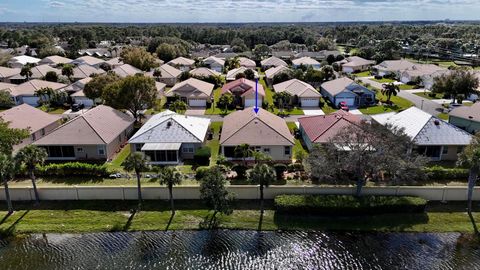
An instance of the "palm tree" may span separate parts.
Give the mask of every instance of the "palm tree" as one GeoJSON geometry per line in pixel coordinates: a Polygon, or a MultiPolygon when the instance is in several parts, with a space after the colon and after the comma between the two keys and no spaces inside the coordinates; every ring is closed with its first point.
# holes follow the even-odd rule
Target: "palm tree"
{"type": "Polygon", "coordinates": [[[20,150],[15,157],[17,164],[21,165],[25,165],[28,171],[30,179],[31,179],[35,195],[36,204],[39,204],[39,196],[36,184],[36,178],[34,172],[37,165],[42,165],[45,161],[48,155],[45,149],[38,147],[34,145],[28,145],[20,150]]]}
{"type": "Polygon", "coordinates": [[[157,177],[161,185],[166,185],[168,188],[169,192],[169,196],[171,207],[172,215],[176,214],[175,213],[174,201],[173,196],[173,186],[178,185],[184,180],[184,175],[174,167],[165,167],[164,168],[160,167],[157,168],[158,175],[157,177]]]}
{"type": "Polygon", "coordinates": [[[253,154],[253,150],[251,149],[249,144],[241,144],[237,146],[236,146],[234,150],[235,156],[243,158],[242,159],[244,167],[245,165],[246,167],[246,159],[247,157],[251,157],[253,154]]]}
{"type": "Polygon", "coordinates": [[[476,133],[478,134],[473,138],[471,143],[464,150],[459,156],[458,165],[469,168],[468,186],[467,197],[467,211],[470,218],[475,231],[478,235],[478,230],[475,222],[472,215],[472,200],[474,188],[480,171],[480,133],[476,133]]]}
{"type": "Polygon", "coordinates": [[[14,210],[12,204],[9,191],[8,182],[10,180],[13,178],[15,171],[15,163],[10,155],[7,155],[3,153],[0,153],[0,181],[2,181],[4,186],[5,196],[8,208],[8,215],[12,214],[14,210]]]}
{"type": "Polygon", "coordinates": [[[29,63],[27,63],[27,64],[23,66],[21,70],[20,75],[25,77],[27,81],[30,79],[33,74],[31,70],[32,69],[32,65],[29,63]]]}
{"type": "Polygon", "coordinates": [[[264,211],[264,188],[269,186],[271,182],[275,180],[276,178],[276,173],[274,169],[270,166],[266,164],[258,164],[250,171],[249,176],[250,181],[259,185],[260,193],[260,207],[262,215],[264,211]]]}
{"type": "Polygon", "coordinates": [[[157,69],[154,69],[152,76],[153,74],[153,78],[154,76],[158,82],[159,80],[159,79],[162,75],[162,73],[160,69],[156,68],[157,69]]]}
{"type": "Polygon", "coordinates": [[[389,83],[387,84],[382,84],[382,88],[381,93],[387,96],[387,103],[390,103],[391,95],[396,96],[397,94],[400,90],[399,86],[393,83],[389,83]]]}
{"type": "Polygon", "coordinates": [[[149,162],[150,161],[148,157],[142,153],[136,152],[135,153],[131,153],[124,161],[122,164],[123,168],[128,172],[135,172],[137,179],[138,204],[139,208],[141,207],[142,201],[141,184],[140,180],[141,176],[141,173],[149,170],[150,169],[149,162]]]}
{"type": "Polygon", "coordinates": [[[68,64],[67,64],[62,67],[62,75],[67,76],[70,81],[71,81],[71,78],[74,74],[74,69],[72,65],[68,64]]]}

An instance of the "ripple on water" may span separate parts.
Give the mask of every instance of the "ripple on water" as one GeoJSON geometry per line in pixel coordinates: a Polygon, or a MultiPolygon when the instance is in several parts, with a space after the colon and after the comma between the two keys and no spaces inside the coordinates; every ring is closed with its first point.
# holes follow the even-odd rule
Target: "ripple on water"
{"type": "Polygon", "coordinates": [[[4,240],[0,241],[0,269],[119,269],[423,269],[480,269],[480,252],[477,246],[465,244],[460,234],[398,233],[342,233],[320,232],[265,232],[216,230],[214,231],[185,231],[114,233],[33,235],[24,239],[4,240]]]}

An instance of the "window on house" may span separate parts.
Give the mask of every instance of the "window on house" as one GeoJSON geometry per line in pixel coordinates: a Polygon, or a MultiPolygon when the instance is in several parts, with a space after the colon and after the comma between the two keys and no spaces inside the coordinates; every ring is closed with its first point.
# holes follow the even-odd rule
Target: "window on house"
{"type": "Polygon", "coordinates": [[[32,134],[32,140],[35,141],[36,139],[36,135],[34,134],[36,133],[32,134]]]}
{"type": "Polygon", "coordinates": [[[44,127],[41,131],[41,135],[44,136],[45,135],[45,131],[44,127]]]}
{"type": "Polygon", "coordinates": [[[284,155],[290,155],[291,154],[291,150],[290,146],[285,146],[284,149],[284,155]]]}
{"type": "Polygon", "coordinates": [[[185,153],[194,153],[194,146],[191,144],[184,144],[182,147],[182,152],[185,153]]]}
{"type": "Polygon", "coordinates": [[[104,156],[105,154],[105,146],[101,145],[100,144],[97,148],[98,152],[98,155],[104,156]]]}
{"type": "Polygon", "coordinates": [[[83,152],[83,148],[81,147],[77,147],[77,152],[83,152]]]}
{"type": "Polygon", "coordinates": [[[143,146],[143,144],[135,144],[135,151],[139,152],[139,150],[140,152],[143,146]]]}
{"type": "Polygon", "coordinates": [[[461,153],[462,151],[463,153],[464,147],[465,146],[458,146],[457,149],[457,154],[461,153]]]}
{"type": "Polygon", "coordinates": [[[270,148],[265,148],[262,150],[266,153],[270,153],[270,148]]]}
{"type": "Polygon", "coordinates": [[[444,155],[448,154],[448,146],[443,146],[442,153],[444,155]]]}

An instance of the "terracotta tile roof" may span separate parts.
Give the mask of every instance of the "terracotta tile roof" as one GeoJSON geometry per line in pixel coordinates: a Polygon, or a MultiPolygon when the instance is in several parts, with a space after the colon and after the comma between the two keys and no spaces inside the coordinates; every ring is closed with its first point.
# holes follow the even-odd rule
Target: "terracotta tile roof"
{"type": "Polygon", "coordinates": [[[108,106],[100,105],[86,112],[86,113],[74,118],[56,129],[49,134],[35,142],[36,145],[91,145],[108,144],[114,140],[131,125],[133,124],[134,120],[130,115],[116,110],[108,106]]]}
{"type": "MultiPolygon", "coordinates": [[[[238,92],[242,96],[254,95],[256,90],[256,82],[243,78],[241,78],[234,81],[230,82],[226,84],[222,87],[222,94],[229,92],[233,94],[238,92]]],[[[258,87],[258,94],[261,96],[265,96],[265,91],[262,85],[259,82],[258,87]]]]}
{"type": "Polygon", "coordinates": [[[31,134],[46,127],[55,122],[60,121],[61,117],[47,113],[41,110],[35,108],[27,104],[22,104],[2,112],[0,112],[0,118],[4,121],[9,123],[9,128],[25,129],[29,129],[31,134]]]}
{"type": "Polygon", "coordinates": [[[290,132],[285,120],[263,109],[259,109],[258,115],[254,113],[253,108],[247,108],[241,111],[237,111],[228,115],[224,118],[224,122],[220,139],[220,145],[235,146],[241,144],[248,144],[253,146],[270,145],[294,145],[295,143],[294,138],[290,132]]]}
{"type": "Polygon", "coordinates": [[[321,97],[320,93],[312,86],[309,84],[305,82],[301,81],[297,79],[293,79],[277,84],[273,85],[274,91],[278,93],[283,92],[287,92],[289,93],[293,96],[304,97],[317,98],[321,97]]]}
{"type": "Polygon", "coordinates": [[[311,142],[316,143],[326,143],[339,132],[347,127],[352,125],[361,123],[361,119],[359,116],[346,112],[342,110],[337,111],[337,112],[327,115],[312,116],[299,118],[300,125],[303,129],[311,142]]]}

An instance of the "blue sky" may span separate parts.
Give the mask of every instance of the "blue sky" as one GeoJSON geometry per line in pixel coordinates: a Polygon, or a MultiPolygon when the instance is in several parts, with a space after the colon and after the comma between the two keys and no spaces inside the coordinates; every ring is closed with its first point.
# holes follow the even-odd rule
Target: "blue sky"
{"type": "Polygon", "coordinates": [[[31,22],[174,22],[311,22],[334,21],[353,21],[416,20],[429,20],[458,19],[465,20],[480,19],[480,0],[407,0],[403,1],[371,0],[278,0],[274,1],[262,0],[0,0],[0,21],[31,22]]]}

